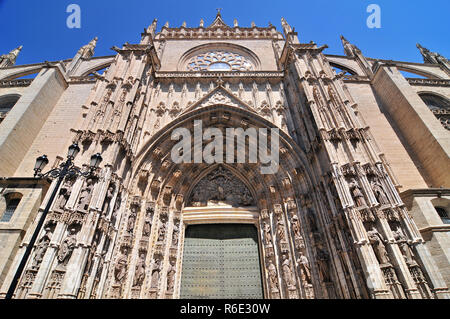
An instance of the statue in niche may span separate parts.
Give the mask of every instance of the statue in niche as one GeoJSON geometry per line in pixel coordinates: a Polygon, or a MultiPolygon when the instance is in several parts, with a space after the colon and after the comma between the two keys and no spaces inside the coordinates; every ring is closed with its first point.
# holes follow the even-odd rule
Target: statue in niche
{"type": "Polygon", "coordinates": [[[63,210],[64,209],[71,194],[72,184],[73,186],[73,180],[69,179],[66,178],[61,188],[60,187],[59,197],[55,206],[56,210],[57,209],[63,210]]]}
{"type": "Polygon", "coordinates": [[[278,237],[280,241],[281,242],[285,242],[286,240],[285,230],[283,218],[280,216],[278,216],[277,223],[277,229],[278,237]]]}
{"type": "Polygon", "coordinates": [[[278,278],[276,268],[272,261],[270,259],[268,267],[269,284],[272,292],[277,292],[279,291],[278,286],[278,278]]]}
{"type": "Polygon", "coordinates": [[[372,246],[376,256],[380,264],[390,264],[388,253],[384,244],[386,242],[385,241],[381,235],[377,230],[373,224],[372,227],[367,233],[369,240],[369,241],[372,246]]]}
{"type": "Polygon", "coordinates": [[[330,276],[329,259],[330,259],[328,252],[321,247],[317,249],[318,268],[324,282],[329,282],[331,281],[330,276]]]}
{"type": "Polygon", "coordinates": [[[353,178],[352,178],[349,184],[349,187],[353,198],[355,202],[357,207],[361,207],[366,206],[366,204],[363,193],[362,194],[361,188],[358,184],[356,180],[353,178]]]}
{"type": "Polygon", "coordinates": [[[174,223],[173,227],[172,240],[172,246],[175,247],[178,245],[179,226],[179,222],[177,219],[174,223]]]}
{"type": "Polygon", "coordinates": [[[86,273],[90,273],[92,266],[92,262],[97,249],[97,248],[100,238],[99,230],[94,233],[94,236],[92,244],[89,250],[88,256],[86,264],[86,273]]]}
{"type": "Polygon", "coordinates": [[[41,238],[38,243],[35,249],[35,254],[32,265],[32,269],[37,269],[41,263],[51,240],[52,232],[50,227],[46,227],[45,229],[45,233],[41,238]]]}
{"type": "Polygon", "coordinates": [[[158,232],[158,242],[162,242],[164,239],[165,234],[166,230],[166,226],[165,222],[162,222],[158,232]]]}
{"type": "Polygon", "coordinates": [[[81,190],[78,203],[77,210],[85,212],[88,209],[91,196],[91,192],[93,187],[93,179],[89,177],[86,181],[86,183],[85,187],[81,190]]]}
{"type": "Polygon", "coordinates": [[[382,205],[389,204],[389,201],[387,196],[380,182],[375,180],[372,180],[370,184],[376,198],[378,202],[382,205]]]}
{"type": "Polygon", "coordinates": [[[271,228],[270,223],[264,222],[264,229],[265,237],[264,235],[265,245],[268,246],[272,246],[271,232],[271,228]]]}
{"type": "Polygon", "coordinates": [[[161,261],[158,257],[157,259],[155,259],[154,267],[153,267],[151,279],[151,283],[150,287],[153,288],[157,288],[159,280],[161,268],[161,261]]]}
{"type": "Polygon", "coordinates": [[[414,263],[413,256],[413,254],[409,245],[407,237],[404,235],[400,227],[401,226],[397,226],[397,230],[393,231],[394,238],[396,241],[401,251],[403,256],[407,263],[412,264],[414,263]]]}
{"type": "Polygon", "coordinates": [[[303,238],[301,234],[300,225],[300,223],[297,216],[295,214],[292,218],[292,228],[294,233],[294,237],[296,244],[297,248],[303,248],[304,246],[304,242],[303,238]]]}
{"type": "Polygon", "coordinates": [[[116,199],[115,203],[111,217],[111,223],[114,225],[117,219],[118,210],[119,210],[121,203],[121,198],[119,194],[116,199]]]}
{"type": "Polygon", "coordinates": [[[167,291],[173,291],[174,288],[175,276],[176,269],[175,264],[175,260],[171,260],[169,264],[169,267],[167,273],[167,291]]]}
{"type": "Polygon", "coordinates": [[[301,272],[302,280],[309,284],[311,284],[311,271],[309,262],[307,257],[300,251],[299,253],[299,257],[297,261],[297,265],[299,266],[301,272]]]}
{"type": "Polygon", "coordinates": [[[66,266],[71,256],[76,244],[76,235],[77,231],[74,227],[69,230],[69,233],[64,240],[61,245],[59,249],[57,257],[58,263],[64,267],[66,266]]]}
{"type": "Polygon", "coordinates": [[[144,218],[143,236],[147,236],[146,237],[150,236],[151,229],[152,225],[153,211],[153,209],[151,209],[147,208],[146,213],[145,220],[144,218]]]}
{"type": "Polygon", "coordinates": [[[103,207],[103,212],[106,216],[109,212],[110,204],[113,197],[115,188],[114,184],[110,184],[108,188],[103,207]]]}
{"type": "Polygon", "coordinates": [[[128,251],[127,247],[123,247],[121,253],[121,254],[116,263],[114,270],[114,275],[116,282],[121,283],[122,283],[125,277],[127,272],[128,262],[128,251]]]}
{"type": "Polygon", "coordinates": [[[131,234],[132,233],[133,233],[134,226],[136,218],[137,212],[136,214],[137,207],[134,205],[133,204],[130,208],[130,212],[127,223],[127,232],[131,234]]]}
{"type": "Polygon", "coordinates": [[[133,287],[141,286],[144,281],[145,275],[145,254],[143,253],[141,253],[138,261],[135,268],[135,276],[133,284],[133,287]]]}
{"type": "Polygon", "coordinates": [[[283,260],[282,264],[283,274],[284,280],[288,288],[295,288],[295,280],[293,277],[292,271],[291,268],[290,261],[287,255],[283,255],[283,260]]]}

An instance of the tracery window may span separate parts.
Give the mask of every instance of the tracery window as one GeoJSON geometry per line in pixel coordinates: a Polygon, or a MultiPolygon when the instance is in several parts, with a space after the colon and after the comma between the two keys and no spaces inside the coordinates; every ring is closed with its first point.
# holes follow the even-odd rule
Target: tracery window
{"type": "Polygon", "coordinates": [[[433,113],[435,116],[447,130],[450,130],[450,102],[439,96],[432,94],[420,94],[420,96],[424,102],[433,113]]]}
{"type": "Polygon", "coordinates": [[[20,98],[20,96],[18,95],[12,94],[14,95],[9,95],[0,97],[0,123],[4,120],[9,112],[20,98]]]}
{"type": "Polygon", "coordinates": [[[187,66],[188,71],[246,71],[253,70],[253,66],[251,62],[245,57],[239,54],[227,51],[217,50],[215,51],[211,51],[197,55],[193,57],[188,61],[187,66]]]}

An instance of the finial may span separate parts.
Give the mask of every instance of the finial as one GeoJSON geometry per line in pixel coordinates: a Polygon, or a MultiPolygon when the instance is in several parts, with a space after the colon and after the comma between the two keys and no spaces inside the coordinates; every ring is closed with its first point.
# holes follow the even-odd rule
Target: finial
{"type": "Polygon", "coordinates": [[[256,27],[255,23],[253,20],[251,23],[251,27],[256,27]]]}
{"type": "Polygon", "coordinates": [[[164,27],[169,28],[169,22],[167,21],[164,26],[164,27]]]}
{"type": "Polygon", "coordinates": [[[237,19],[234,19],[233,24],[234,22],[234,27],[238,27],[238,23],[237,19]]]}
{"type": "Polygon", "coordinates": [[[202,28],[204,27],[204,22],[203,17],[200,21],[199,27],[203,27],[202,28]]]}
{"type": "Polygon", "coordinates": [[[223,8],[216,8],[217,12],[217,16],[221,16],[221,10],[223,10],[223,8]]]}
{"type": "Polygon", "coordinates": [[[186,26],[186,21],[183,21],[182,26],[183,27],[185,28],[186,26]]]}

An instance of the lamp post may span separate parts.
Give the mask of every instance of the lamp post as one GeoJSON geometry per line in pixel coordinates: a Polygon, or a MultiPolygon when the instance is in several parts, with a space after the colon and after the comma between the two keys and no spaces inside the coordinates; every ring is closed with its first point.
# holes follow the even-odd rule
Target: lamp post
{"type": "Polygon", "coordinates": [[[99,152],[91,156],[90,169],[84,172],[74,166],[73,161],[80,150],[79,146],[75,143],[69,147],[66,161],[60,164],[60,166],[51,170],[44,174],[41,173],[43,169],[49,162],[47,156],[43,155],[37,158],[34,169],[35,173],[34,178],[42,178],[50,176],[58,179],[56,184],[41,216],[34,232],[27,247],[8,290],[5,299],[12,299],[18,283],[38,236],[46,218],[48,212],[55,198],[59,188],[62,182],[66,176],[84,176],[86,177],[92,175],[93,171],[98,168],[100,163],[103,160],[99,152]]]}

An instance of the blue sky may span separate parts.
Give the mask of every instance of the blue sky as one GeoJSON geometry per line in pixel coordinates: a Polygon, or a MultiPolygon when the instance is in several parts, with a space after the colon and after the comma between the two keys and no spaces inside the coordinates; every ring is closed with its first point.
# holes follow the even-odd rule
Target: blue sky
{"type": "Polygon", "coordinates": [[[306,1],[302,0],[291,1],[221,0],[195,0],[187,1],[165,0],[111,0],[107,1],[93,0],[0,0],[0,54],[6,53],[21,44],[24,48],[16,63],[23,64],[65,59],[73,57],[79,47],[87,43],[95,36],[100,37],[95,56],[115,54],[110,48],[114,45],[119,46],[126,42],[137,43],[144,28],[148,26],[154,18],[158,19],[158,29],[167,21],[173,26],[180,26],[185,20],[188,27],[198,26],[201,17],[207,26],[214,20],[217,8],[222,8],[222,17],[230,26],[236,17],[240,26],[249,26],[253,20],[258,26],[267,26],[269,21],[281,31],[280,20],[283,16],[297,30],[301,42],[315,41],[319,45],[328,44],[329,48],[324,52],[330,54],[344,54],[339,38],[340,33],[359,47],[366,56],[378,58],[416,62],[422,62],[421,56],[414,45],[418,42],[431,50],[450,58],[450,43],[449,39],[450,23],[450,0],[409,0],[343,0],[339,1],[325,0],[306,1]],[[73,2],[81,7],[81,29],[69,29],[66,25],[66,7],[73,2]],[[370,3],[378,4],[381,8],[381,29],[369,29],[366,24],[366,19],[370,14],[365,11],[370,3]]]}

